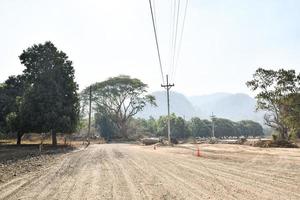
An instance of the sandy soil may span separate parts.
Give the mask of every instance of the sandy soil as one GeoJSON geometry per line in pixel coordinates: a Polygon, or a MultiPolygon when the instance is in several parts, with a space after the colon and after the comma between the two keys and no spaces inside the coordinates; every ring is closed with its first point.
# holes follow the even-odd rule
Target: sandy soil
{"type": "Polygon", "coordinates": [[[141,146],[129,144],[96,144],[84,149],[57,156],[55,161],[48,165],[43,167],[43,170],[33,171],[19,175],[10,180],[0,184],[0,199],[133,199],[256,199],[300,199],[300,149],[265,149],[246,146],[219,144],[212,145],[206,144],[200,146],[202,157],[193,156],[195,147],[191,145],[182,145],[178,147],[159,147],[155,150],[150,146],[141,146]]]}

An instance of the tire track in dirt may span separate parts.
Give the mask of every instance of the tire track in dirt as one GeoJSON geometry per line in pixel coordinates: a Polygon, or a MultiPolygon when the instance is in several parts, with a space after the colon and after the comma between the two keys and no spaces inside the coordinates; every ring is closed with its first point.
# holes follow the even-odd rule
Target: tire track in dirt
{"type": "MultiPolygon", "coordinates": [[[[158,167],[159,171],[155,172],[159,174],[160,174],[161,177],[166,177],[166,181],[175,180],[176,184],[181,183],[182,183],[182,188],[183,188],[187,191],[183,191],[180,193],[184,192],[188,194],[195,194],[193,197],[196,199],[201,199],[205,198],[206,199],[211,198],[212,194],[214,194],[214,198],[218,198],[215,196],[219,196],[218,200],[219,199],[224,199],[224,195],[218,195],[217,190],[216,188],[212,187],[212,185],[208,184],[207,183],[207,178],[208,178],[212,179],[206,174],[197,174],[193,173],[192,175],[188,174],[186,168],[181,168],[179,167],[179,163],[173,162],[170,158],[159,155],[146,155],[142,156],[142,155],[138,157],[142,157],[140,158],[145,159],[144,157],[149,157],[149,164],[153,163],[153,164],[157,170],[158,167]],[[156,162],[153,162],[152,157],[155,158],[156,162]]],[[[148,152],[142,152],[145,154],[148,152]]]]}
{"type": "MultiPolygon", "coordinates": [[[[142,200],[143,199],[183,199],[181,198],[177,198],[176,196],[172,195],[170,191],[165,188],[162,183],[163,181],[158,177],[157,173],[153,173],[153,171],[149,169],[148,165],[144,163],[142,164],[143,168],[137,163],[135,162],[136,158],[133,159],[132,156],[133,155],[125,154],[117,150],[114,150],[120,154],[124,154],[125,158],[126,159],[122,159],[122,164],[123,168],[127,167],[127,171],[128,175],[132,180],[140,192],[142,200]]],[[[127,154],[129,152],[125,150],[127,154]]]]}
{"type": "MultiPolygon", "coordinates": [[[[259,177],[254,174],[248,175],[243,168],[239,168],[240,166],[236,165],[236,167],[234,162],[230,165],[219,167],[217,161],[213,160],[206,159],[205,162],[204,168],[209,168],[214,177],[218,177],[219,181],[216,182],[223,182],[225,187],[226,188],[230,188],[226,185],[230,185],[231,189],[233,186],[233,191],[227,191],[232,195],[236,194],[239,198],[245,198],[245,194],[250,194],[248,197],[254,199],[263,195],[261,193],[262,191],[267,200],[269,195],[270,196],[274,195],[274,192],[279,195],[277,197],[284,199],[285,196],[287,192],[290,192],[291,198],[298,199],[299,197],[299,190],[297,194],[296,188],[300,186],[298,181],[298,186],[293,186],[294,191],[290,190],[292,188],[281,188],[280,189],[281,185],[276,186],[272,185],[277,182],[270,181],[270,177],[266,176],[261,176],[259,177]],[[247,190],[242,190],[239,188],[247,188],[247,190]],[[260,187],[261,192],[256,192],[260,187]],[[265,182],[261,183],[265,178],[266,180],[265,182]],[[259,181],[253,181],[254,178],[259,181]]],[[[191,165],[192,156],[187,159],[187,156],[171,155],[173,156],[169,156],[169,161],[174,165],[180,165],[183,171],[190,172],[190,177],[194,176],[194,174],[200,174],[204,171],[203,168],[199,168],[199,164],[201,164],[199,159],[194,159],[191,165]]],[[[152,154],[156,154],[153,151],[152,154]]]]}
{"type": "MultiPolygon", "coordinates": [[[[33,185],[42,180],[46,177],[53,176],[51,170],[53,169],[52,166],[48,166],[42,170],[35,173],[33,172],[31,172],[11,181],[3,186],[0,187],[0,191],[6,191],[6,193],[1,193],[0,195],[0,199],[6,199],[13,198],[17,198],[16,196],[27,188],[33,185]],[[22,182],[22,184],[17,184],[16,186],[16,182],[22,182]]],[[[57,165],[61,168],[63,168],[63,165],[57,165]]]]}
{"type": "Polygon", "coordinates": [[[256,157],[239,147],[240,154],[235,154],[233,160],[230,156],[230,151],[223,153],[221,157],[216,146],[212,146],[215,150],[215,155],[210,152],[199,158],[195,157],[187,150],[179,148],[159,148],[155,151],[150,148],[125,144],[107,144],[103,145],[92,145],[84,150],[63,155],[59,157],[60,161],[48,166],[41,172],[26,174],[0,186],[0,199],[57,199],[61,200],[68,199],[191,199],[300,199],[300,192],[296,189],[300,188],[300,175],[296,173],[298,156],[286,157],[281,154],[277,156],[260,154],[256,157]],[[278,159],[273,170],[268,162],[278,159]],[[249,163],[242,163],[246,161],[245,155],[250,159],[249,163]],[[223,155],[228,158],[224,160],[223,155]]]}
{"type": "MultiPolygon", "coordinates": [[[[264,192],[267,191],[271,194],[273,194],[275,190],[276,191],[280,194],[278,195],[284,194],[288,190],[293,193],[299,198],[300,198],[300,196],[295,193],[297,190],[298,186],[294,184],[297,182],[290,183],[287,183],[283,181],[279,180],[276,180],[276,182],[279,182],[278,186],[273,186],[272,184],[274,181],[274,175],[270,176],[269,174],[261,173],[259,172],[261,171],[254,171],[252,172],[247,169],[241,167],[243,167],[244,166],[234,165],[236,166],[231,165],[227,165],[227,166],[223,164],[221,166],[217,163],[214,162],[211,166],[209,159],[205,159],[205,163],[203,162],[197,162],[197,164],[201,163],[207,165],[207,168],[217,176],[223,177],[224,181],[229,180],[235,180],[236,183],[241,184],[241,183],[248,186],[251,185],[253,191],[257,190],[258,187],[264,188],[264,192]],[[283,183],[288,186],[288,189],[284,188],[284,189],[280,187],[280,184],[284,184],[283,183]],[[259,186],[257,181],[254,180],[259,180],[259,186]],[[273,181],[270,180],[271,177],[273,181]],[[208,167],[210,164],[209,169],[208,167]]],[[[197,170],[197,165],[189,161],[189,165],[186,165],[186,162],[182,162],[180,159],[178,162],[181,162],[183,167],[188,168],[195,171],[202,172],[197,170]]]]}

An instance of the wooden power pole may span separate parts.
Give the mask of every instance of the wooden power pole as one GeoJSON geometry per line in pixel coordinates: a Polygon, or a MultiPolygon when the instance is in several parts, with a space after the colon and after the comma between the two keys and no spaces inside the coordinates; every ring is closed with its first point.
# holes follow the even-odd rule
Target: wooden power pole
{"type": "Polygon", "coordinates": [[[172,86],[173,88],[174,84],[169,84],[168,77],[168,75],[166,75],[166,81],[167,81],[165,85],[162,84],[161,87],[164,87],[167,91],[167,100],[168,116],[168,141],[170,146],[171,142],[171,135],[170,120],[170,104],[169,97],[170,99],[169,94],[170,96],[169,92],[172,86]]]}
{"type": "Polygon", "coordinates": [[[215,138],[215,123],[214,125],[216,116],[212,113],[211,117],[210,115],[212,122],[212,138],[215,138]]]}
{"type": "Polygon", "coordinates": [[[87,141],[89,145],[90,142],[90,136],[91,122],[91,108],[92,94],[92,90],[90,85],[89,92],[89,115],[88,128],[87,141]]]}

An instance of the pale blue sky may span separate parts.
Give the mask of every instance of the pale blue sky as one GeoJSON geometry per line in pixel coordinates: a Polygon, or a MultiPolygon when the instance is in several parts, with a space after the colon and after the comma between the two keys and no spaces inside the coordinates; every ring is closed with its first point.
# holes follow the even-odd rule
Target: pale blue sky
{"type": "MultiPolygon", "coordinates": [[[[74,64],[76,75],[76,79],[81,89],[96,81],[102,81],[109,77],[121,74],[126,74],[139,78],[149,85],[151,91],[160,90],[161,79],[155,46],[149,8],[148,0],[47,0],[0,0],[0,82],[4,81],[10,75],[21,73],[24,68],[20,63],[18,57],[24,49],[34,44],[50,40],[60,49],[67,53],[74,64]]],[[[274,68],[293,68],[300,72],[300,1],[296,0],[189,0],[189,4],[178,67],[175,74],[171,79],[177,85],[173,89],[188,95],[194,95],[218,92],[243,92],[251,94],[245,84],[251,77],[257,67],[274,68]]],[[[162,57],[165,73],[169,73],[169,48],[171,0],[156,0],[159,41],[161,45],[162,57]]]]}

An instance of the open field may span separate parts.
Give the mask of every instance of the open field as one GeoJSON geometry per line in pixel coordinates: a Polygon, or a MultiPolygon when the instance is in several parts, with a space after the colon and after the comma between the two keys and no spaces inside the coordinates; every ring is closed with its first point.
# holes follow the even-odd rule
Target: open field
{"type": "Polygon", "coordinates": [[[266,149],[240,145],[218,144],[200,144],[202,158],[194,156],[194,145],[182,145],[175,147],[159,147],[155,150],[150,146],[141,146],[130,144],[94,144],[84,148],[62,154],[57,154],[53,157],[52,161],[42,165],[39,170],[24,172],[10,179],[0,183],[0,199],[257,199],[300,199],[300,149],[276,149],[270,148],[266,149]]]}

